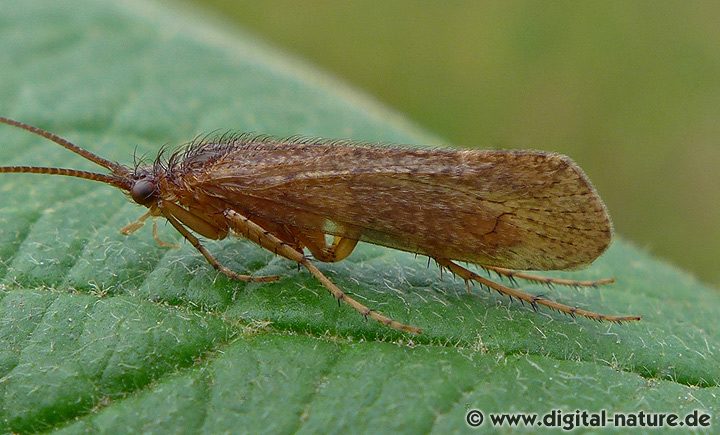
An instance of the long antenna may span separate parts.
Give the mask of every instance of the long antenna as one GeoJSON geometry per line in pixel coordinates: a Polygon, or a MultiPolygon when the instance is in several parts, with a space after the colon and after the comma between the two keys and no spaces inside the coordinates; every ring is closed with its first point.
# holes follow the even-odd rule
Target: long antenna
{"type": "Polygon", "coordinates": [[[103,167],[112,171],[112,175],[91,172],[72,169],[51,167],[19,166],[0,166],[0,173],[27,173],[60,175],[69,176],[91,180],[113,185],[124,190],[131,190],[131,184],[129,180],[130,173],[128,169],[121,165],[103,158],[74,144],[69,141],[43,129],[4,117],[0,117],[0,123],[6,124],[17,127],[48,139],[81,156],[103,167]]]}
{"type": "Polygon", "coordinates": [[[0,173],[27,173],[44,174],[68,176],[97,181],[113,185],[127,191],[131,190],[131,185],[128,179],[121,177],[91,172],[72,169],[52,167],[18,166],[10,166],[4,167],[0,166],[0,173]]]}
{"type": "Polygon", "coordinates": [[[0,116],[0,123],[2,123],[17,127],[43,137],[46,138],[83,157],[118,174],[128,174],[127,169],[121,165],[103,158],[85,149],[80,147],[65,139],[45,130],[25,123],[0,116]]]}

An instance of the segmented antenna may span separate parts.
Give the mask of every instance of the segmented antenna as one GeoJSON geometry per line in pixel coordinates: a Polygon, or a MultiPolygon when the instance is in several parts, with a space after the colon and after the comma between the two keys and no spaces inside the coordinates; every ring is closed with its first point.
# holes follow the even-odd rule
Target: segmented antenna
{"type": "Polygon", "coordinates": [[[9,125],[25,130],[48,139],[57,144],[84,158],[112,171],[112,175],[91,172],[72,169],[51,167],[21,166],[12,166],[0,167],[0,173],[27,173],[60,175],[69,176],[91,180],[113,185],[124,190],[130,190],[131,186],[129,181],[130,171],[125,167],[119,164],[103,158],[85,149],[80,147],[65,139],[43,129],[4,117],[0,117],[0,122],[9,125]]]}

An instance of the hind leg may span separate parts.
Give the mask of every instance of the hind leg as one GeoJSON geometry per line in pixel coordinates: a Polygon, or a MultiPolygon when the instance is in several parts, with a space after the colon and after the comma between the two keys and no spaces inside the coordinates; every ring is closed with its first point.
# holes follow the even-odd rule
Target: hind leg
{"type": "Polygon", "coordinates": [[[303,234],[299,236],[303,243],[310,251],[317,260],[324,262],[337,262],[343,260],[352,253],[359,240],[336,236],[334,236],[331,246],[327,244],[325,238],[325,234],[319,232],[311,234],[303,234]]]}
{"type": "Polygon", "coordinates": [[[617,323],[640,320],[640,316],[618,316],[601,314],[579,308],[566,305],[538,296],[531,295],[520,290],[507,287],[477,274],[457,264],[450,260],[436,258],[437,263],[442,267],[446,268],[466,281],[473,281],[477,282],[512,298],[516,298],[529,304],[536,310],[539,304],[574,317],[578,315],[595,320],[602,321],[607,321],[617,323]]]}
{"type": "Polygon", "coordinates": [[[533,282],[549,285],[556,284],[560,285],[586,287],[594,287],[614,283],[614,278],[608,278],[596,280],[575,280],[558,278],[546,277],[498,267],[488,266],[481,266],[485,269],[495,272],[500,275],[508,277],[513,282],[514,278],[518,278],[533,282]]]}

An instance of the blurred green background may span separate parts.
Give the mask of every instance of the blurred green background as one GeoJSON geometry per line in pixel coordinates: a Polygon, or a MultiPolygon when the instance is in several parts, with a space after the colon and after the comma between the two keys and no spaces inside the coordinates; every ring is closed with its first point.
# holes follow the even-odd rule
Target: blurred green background
{"type": "Polygon", "coordinates": [[[379,99],[456,145],[479,147],[532,148],[557,151],[570,155],[586,170],[609,207],[618,233],[715,285],[720,285],[720,268],[716,267],[720,241],[720,102],[720,2],[646,1],[547,2],[533,1],[306,1],[272,0],[259,1],[197,0],[197,4],[330,72],[379,99]]]}

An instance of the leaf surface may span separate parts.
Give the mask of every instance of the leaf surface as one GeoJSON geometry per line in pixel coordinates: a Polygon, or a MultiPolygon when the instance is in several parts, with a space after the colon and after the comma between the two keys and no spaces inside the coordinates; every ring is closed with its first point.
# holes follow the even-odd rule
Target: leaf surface
{"type": "MultiPolygon", "coordinates": [[[[424,328],[425,334],[413,338],[368,321],[331,298],[320,284],[290,263],[239,239],[206,244],[228,266],[240,272],[283,275],[282,281],[268,284],[236,284],[217,274],[189,244],[170,250],[156,246],[148,227],[126,238],[117,230],[144,212],[110,187],[81,180],[30,175],[3,175],[0,184],[0,429],[8,432],[57,431],[257,432],[386,431],[447,433],[466,431],[465,410],[547,412],[553,409],[684,412],[696,409],[717,413],[720,376],[719,292],[620,240],[587,271],[552,275],[587,279],[616,276],[617,284],[599,289],[546,289],[527,284],[525,290],[596,311],[643,315],[641,323],[618,326],[574,319],[542,310],[538,313],[479,288],[467,295],[464,284],[412,255],[365,244],[343,263],[320,266],[338,285],[364,303],[396,319],[424,328]]],[[[242,33],[202,21],[162,5],[138,1],[102,2],[77,0],[70,2],[9,2],[0,18],[0,113],[51,130],[110,159],[131,163],[133,154],[153,156],[162,144],[176,145],[213,130],[259,131],[281,136],[294,134],[401,143],[436,143],[434,139],[395,114],[332,79],[242,33]]],[[[91,164],[37,137],[3,125],[0,164],[50,165],[96,170],[91,164]]],[[[180,242],[179,235],[159,221],[161,238],[180,242]]]]}

